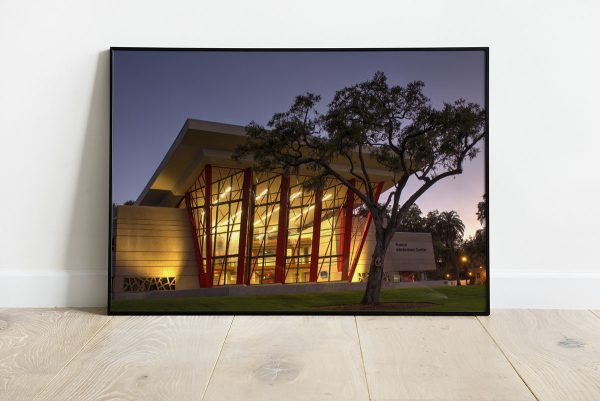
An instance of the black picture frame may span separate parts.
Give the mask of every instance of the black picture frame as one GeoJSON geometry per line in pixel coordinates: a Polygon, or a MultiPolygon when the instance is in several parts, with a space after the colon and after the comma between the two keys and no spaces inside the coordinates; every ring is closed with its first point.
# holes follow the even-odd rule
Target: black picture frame
{"type": "Polygon", "coordinates": [[[110,47],[110,132],[108,212],[109,224],[107,260],[108,258],[108,278],[107,315],[353,315],[436,316],[486,316],[490,314],[490,272],[489,207],[490,203],[489,178],[489,47],[430,47],[404,48],[180,48],[158,47],[110,47]],[[484,148],[485,187],[486,205],[485,203],[486,226],[485,244],[486,248],[485,263],[486,281],[483,285],[485,289],[485,310],[474,312],[467,311],[437,312],[403,310],[387,311],[376,310],[366,311],[322,310],[284,311],[256,310],[198,311],[180,310],[161,311],[145,310],[141,311],[129,310],[125,311],[114,309],[113,304],[113,274],[114,270],[113,249],[115,239],[114,230],[113,177],[113,136],[114,70],[113,59],[115,52],[143,52],[147,51],[170,52],[374,52],[402,52],[407,51],[414,52],[483,51],[485,59],[485,97],[485,110],[486,114],[484,148]]]}

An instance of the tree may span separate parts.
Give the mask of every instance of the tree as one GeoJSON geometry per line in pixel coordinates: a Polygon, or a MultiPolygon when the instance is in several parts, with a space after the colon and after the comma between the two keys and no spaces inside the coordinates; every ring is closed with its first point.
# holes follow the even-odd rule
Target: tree
{"type": "Polygon", "coordinates": [[[462,239],[464,232],[465,226],[458,214],[454,211],[449,211],[438,213],[437,210],[429,213],[432,215],[433,225],[432,229],[440,239],[448,251],[448,259],[456,271],[457,285],[460,285],[460,271],[457,259],[457,254],[456,250],[462,239]],[[435,221],[433,219],[435,215],[435,221]]]}
{"type": "MultiPolygon", "coordinates": [[[[425,221],[421,215],[423,214],[417,204],[410,205],[410,207],[402,217],[400,220],[398,227],[398,231],[413,232],[423,232],[427,231],[425,228],[425,221]]],[[[391,210],[390,213],[391,216],[391,210]]]]}
{"type": "Polygon", "coordinates": [[[135,201],[131,200],[127,200],[129,201],[124,202],[124,205],[130,206],[135,205],[135,201]]]}
{"type": "Polygon", "coordinates": [[[481,265],[486,265],[487,245],[486,246],[487,235],[487,198],[484,194],[483,200],[477,204],[477,210],[476,214],[479,221],[482,226],[482,228],[476,231],[474,236],[467,239],[463,244],[463,251],[471,256],[471,260],[481,265]]]}
{"type": "Polygon", "coordinates": [[[383,274],[383,260],[394,233],[398,228],[416,200],[439,181],[463,173],[463,161],[473,159],[479,152],[477,145],[485,136],[486,112],[479,105],[460,99],[452,103],[446,103],[439,109],[434,108],[423,92],[424,83],[420,81],[411,82],[404,87],[398,85],[390,86],[384,73],[378,71],[372,79],[337,91],[323,115],[316,109],[321,97],[310,92],[296,97],[289,111],[274,114],[265,127],[252,121],[246,128],[247,142],[235,150],[234,158],[238,160],[252,156],[255,169],[262,171],[278,170],[286,174],[299,173],[301,167],[311,170],[312,178],[305,184],[307,188],[318,188],[324,185],[326,178],[333,177],[343,184],[361,201],[372,216],[376,240],[369,269],[367,284],[362,304],[378,304],[383,274]],[[383,168],[392,171],[394,184],[384,203],[378,203],[367,165],[369,159],[375,159],[383,168]],[[341,172],[332,167],[339,158],[346,160],[349,166],[349,172],[341,172]],[[406,185],[412,177],[420,184],[414,192],[406,194],[406,185]]]}
{"type": "Polygon", "coordinates": [[[486,195],[483,195],[483,201],[480,201],[477,205],[477,218],[481,225],[485,228],[486,224],[487,216],[487,199],[486,195]]]}

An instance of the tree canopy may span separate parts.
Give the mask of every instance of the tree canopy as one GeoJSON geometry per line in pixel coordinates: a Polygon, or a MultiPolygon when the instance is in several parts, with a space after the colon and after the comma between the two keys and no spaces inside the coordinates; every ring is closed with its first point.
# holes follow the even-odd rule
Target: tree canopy
{"type": "Polygon", "coordinates": [[[460,98],[437,109],[423,93],[424,83],[420,81],[411,82],[403,86],[389,84],[384,72],[377,72],[372,79],[338,90],[322,114],[317,107],[322,97],[311,93],[297,96],[289,110],[275,114],[265,126],[252,121],[247,127],[247,142],[235,150],[234,158],[239,160],[248,156],[252,157],[255,169],[265,171],[278,170],[286,174],[299,173],[301,168],[309,169],[311,177],[305,186],[316,188],[324,186],[327,178],[335,178],[353,192],[372,216],[376,239],[364,303],[378,303],[383,259],[394,232],[410,219],[411,207],[420,196],[442,179],[462,173],[465,160],[474,159],[480,150],[477,144],[485,137],[486,111],[479,105],[460,98]],[[391,171],[393,185],[386,198],[379,202],[367,161],[376,161],[380,169],[391,171]],[[414,192],[406,194],[406,186],[410,178],[417,179],[418,185],[414,192]],[[347,161],[348,171],[340,171],[333,166],[341,158],[347,161]]]}
{"type": "Polygon", "coordinates": [[[289,111],[274,114],[265,127],[253,121],[247,126],[248,142],[236,150],[234,158],[239,159],[252,154],[256,169],[265,171],[280,170],[287,173],[298,172],[302,165],[312,171],[314,177],[306,185],[319,187],[326,177],[335,177],[347,186],[363,201],[370,212],[383,213],[390,206],[390,227],[396,227],[404,214],[419,196],[441,179],[462,173],[464,160],[474,158],[480,150],[476,145],[485,135],[485,110],[478,105],[461,99],[443,105],[441,109],[435,109],[423,92],[424,83],[420,81],[410,82],[404,87],[398,85],[390,86],[384,73],[378,71],[372,79],[337,91],[323,115],[316,108],[322,97],[311,93],[297,96],[289,111]],[[394,174],[394,189],[380,207],[376,200],[366,162],[366,158],[375,158],[380,165],[394,174]],[[400,205],[400,196],[411,176],[421,181],[420,187],[400,205]],[[333,169],[331,163],[340,156],[346,159],[350,167],[349,176],[333,169]],[[362,191],[350,178],[361,183],[362,191]]]}

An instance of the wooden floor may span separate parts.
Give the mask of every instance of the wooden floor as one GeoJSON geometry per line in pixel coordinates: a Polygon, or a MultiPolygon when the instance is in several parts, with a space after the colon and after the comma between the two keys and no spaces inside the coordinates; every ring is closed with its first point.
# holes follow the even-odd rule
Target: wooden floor
{"type": "Polygon", "coordinates": [[[56,310],[0,309],[0,400],[219,400],[236,401],[339,400],[515,401],[538,400],[547,401],[600,401],[600,311],[495,310],[490,317],[392,317],[272,316],[108,317],[98,310],[60,309],[56,310]]]}

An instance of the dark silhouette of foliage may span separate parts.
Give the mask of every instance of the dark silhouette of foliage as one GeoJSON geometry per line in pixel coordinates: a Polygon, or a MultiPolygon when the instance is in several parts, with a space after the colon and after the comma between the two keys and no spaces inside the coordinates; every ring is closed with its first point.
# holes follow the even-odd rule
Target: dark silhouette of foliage
{"type": "Polygon", "coordinates": [[[481,266],[486,265],[487,245],[487,229],[486,225],[487,219],[487,199],[485,195],[483,197],[484,200],[478,203],[477,208],[477,217],[482,227],[482,228],[476,231],[475,235],[465,240],[462,246],[463,252],[468,255],[473,264],[481,266]]]}
{"type": "Polygon", "coordinates": [[[384,257],[393,235],[402,225],[416,200],[439,181],[463,173],[463,161],[473,159],[479,152],[477,145],[485,136],[485,110],[478,105],[461,99],[443,105],[440,109],[434,108],[423,92],[424,83],[416,80],[404,86],[394,85],[390,86],[384,73],[378,71],[372,79],[337,91],[324,114],[318,112],[316,106],[321,99],[318,95],[307,93],[297,97],[288,111],[274,114],[265,127],[252,121],[247,127],[248,141],[236,150],[234,159],[252,157],[255,169],[262,171],[280,171],[287,174],[297,174],[302,167],[312,172],[312,179],[305,185],[310,188],[322,187],[327,177],[336,178],[360,199],[373,218],[376,239],[363,303],[374,304],[379,302],[384,257]],[[394,184],[387,198],[380,204],[376,198],[373,183],[367,165],[369,161],[378,161],[380,168],[392,171],[394,184]],[[406,186],[411,177],[420,183],[413,193],[406,193],[406,186]],[[344,160],[350,167],[346,173],[333,168],[338,160],[344,160]]]}
{"type": "Polygon", "coordinates": [[[484,200],[478,203],[477,208],[477,218],[481,225],[484,226],[486,225],[487,215],[487,199],[486,195],[482,195],[484,200]]]}

